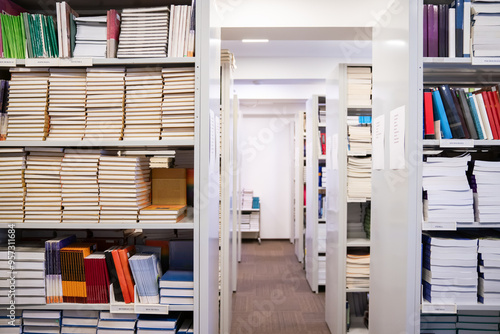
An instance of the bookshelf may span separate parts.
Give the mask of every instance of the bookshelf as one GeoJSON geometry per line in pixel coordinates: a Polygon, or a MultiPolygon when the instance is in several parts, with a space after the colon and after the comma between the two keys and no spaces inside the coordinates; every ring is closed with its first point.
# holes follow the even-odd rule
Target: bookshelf
{"type": "Polygon", "coordinates": [[[295,166],[294,189],[295,193],[294,200],[294,206],[295,212],[294,216],[295,220],[294,237],[294,242],[295,254],[299,262],[303,264],[304,256],[304,184],[305,180],[304,176],[305,168],[305,147],[304,124],[305,126],[304,117],[304,112],[301,111],[297,113],[295,120],[295,134],[294,138],[295,142],[295,166]]]}
{"type": "MultiPolygon", "coordinates": [[[[10,67],[34,67],[38,66],[53,67],[112,67],[116,66],[135,67],[159,66],[164,68],[191,67],[195,69],[195,128],[194,139],[138,140],[22,141],[0,141],[0,147],[53,147],[76,148],[104,148],[183,149],[194,149],[194,204],[192,220],[184,220],[177,224],[166,225],[156,224],[94,224],[90,225],[50,224],[16,224],[16,229],[21,231],[26,229],[53,230],[64,229],[77,231],[83,229],[104,229],[131,228],[155,231],[188,230],[192,232],[194,240],[194,306],[172,306],[169,310],[193,311],[194,329],[196,333],[217,333],[219,324],[218,255],[218,195],[207,191],[211,184],[219,182],[219,165],[215,163],[218,153],[214,130],[218,121],[215,111],[219,110],[220,52],[220,30],[215,23],[214,4],[209,2],[198,2],[196,8],[196,56],[189,58],[143,58],[121,59],[50,59],[48,64],[39,59],[2,60],[1,71],[7,75],[10,67]]],[[[51,304],[29,308],[35,308],[61,310],[91,310],[95,309],[108,310],[111,305],[77,304],[51,304]]],[[[109,7],[106,3],[92,4],[79,1],[72,3],[72,7],[83,15],[104,14],[109,7]]],[[[50,12],[48,8],[40,8],[43,4],[29,0],[22,3],[27,10],[50,12]]],[[[127,0],[120,3],[117,9],[137,7],[136,2],[127,0]]],[[[153,0],[140,4],[144,6],[161,6],[166,4],[161,1],[153,0]]],[[[176,2],[176,4],[191,4],[191,1],[176,2]]],[[[5,240],[5,228],[1,226],[3,231],[1,237],[5,240]]]]}
{"type": "Polygon", "coordinates": [[[307,280],[313,292],[319,292],[319,286],[325,286],[325,257],[326,245],[324,240],[325,236],[321,232],[326,232],[325,223],[318,220],[325,217],[324,212],[322,217],[318,217],[320,208],[319,196],[325,196],[325,187],[319,186],[320,179],[318,173],[320,167],[325,167],[326,161],[321,156],[320,131],[325,133],[325,127],[319,121],[319,114],[321,110],[326,111],[325,96],[314,95],[306,103],[306,218],[305,241],[305,267],[307,280]]]}

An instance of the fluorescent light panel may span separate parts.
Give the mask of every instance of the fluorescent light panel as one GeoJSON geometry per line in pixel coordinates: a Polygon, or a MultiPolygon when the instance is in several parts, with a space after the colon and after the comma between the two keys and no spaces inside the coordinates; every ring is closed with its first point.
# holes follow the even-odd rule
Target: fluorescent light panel
{"type": "Polygon", "coordinates": [[[269,39],[242,39],[242,42],[245,43],[265,43],[269,42],[269,39]]]}

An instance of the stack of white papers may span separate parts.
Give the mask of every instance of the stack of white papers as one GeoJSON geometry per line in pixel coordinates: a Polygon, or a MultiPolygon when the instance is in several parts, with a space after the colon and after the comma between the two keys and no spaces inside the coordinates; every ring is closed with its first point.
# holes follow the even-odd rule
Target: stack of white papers
{"type": "Polygon", "coordinates": [[[63,310],[61,334],[67,334],[80,333],[84,334],[89,333],[95,333],[97,329],[97,326],[99,318],[99,311],[91,310],[63,310]]]}
{"type": "Polygon", "coordinates": [[[490,0],[486,1],[473,1],[471,2],[472,20],[471,34],[473,55],[476,57],[500,57],[500,39],[498,38],[500,31],[500,1],[490,0]]]}
{"type": "Polygon", "coordinates": [[[76,27],[76,36],[75,47],[73,53],[73,57],[83,57],[104,58],[106,57],[107,25],[107,16],[102,16],[75,17],[76,27]]]}
{"type": "Polygon", "coordinates": [[[371,107],[372,79],[371,67],[348,67],[347,70],[348,92],[348,96],[347,100],[348,104],[348,107],[371,107]]]}
{"type": "Polygon", "coordinates": [[[108,311],[101,311],[98,324],[98,328],[97,332],[100,334],[115,334],[119,332],[121,334],[134,334],[135,332],[138,314],[124,313],[111,313],[108,311]]]}
{"type": "Polygon", "coordinates": [[[371,173],[372,161],[371,157],[348,157],[347,172],[347,192],[349,198],[358,198],[371,199],[371,173]]]}
{"type": "Polygon", "coordinates": [[[60,333],[61,321],[61,311],[30,310],[23,310],[22,316],[23,324],[23,333],[40,333],[55,334],[60,333]]]}
{"type": "Polygon", "coordinates": [[[347,254],[346,265],[346,285],[347,289],[365,288],[363,289],[369,288],[370,266],[370,253],[357,253],[355,254],[347,254]]]}
{"type": "Polygon", "coordinates": [[[253,190],[247,189],[243,189],[242,194],[242,208],[243,210],[247,210],[252,209],[253,199],[253,190]]]}
{"type": "Polygon", "coordinates": [[[498,190],[500,186],[500,162],[496,161],[484,161],[474,160],[474,168],[473,175],[477,189],[477,205],[478,221],[483,223],[494,222],[500,222],[500,194],[498,190]]]}
{"type": "Polygon", "coordinates": [[[366,155],[367,154],[371,154],[372,147],[371,136],[371,126],[348,126],[349,146],[349,154],[362,154],[366,155]]]}
{"type": "Polygon", "coordinates": [[[479,274],[478,291],[479,301],[484,304],[500,304],[500,238],[496,237],[497,238],[481,238],[478,240],[479,266],[479,274]]]}
{"type": "Polygon", "coordinates": [[[22,223],[24,219],[24,199],[26,191],[23,173],[25,169],[26,165],[25,161],[26,157],[23,148],[0,148],[0,223],[22,223]]]}

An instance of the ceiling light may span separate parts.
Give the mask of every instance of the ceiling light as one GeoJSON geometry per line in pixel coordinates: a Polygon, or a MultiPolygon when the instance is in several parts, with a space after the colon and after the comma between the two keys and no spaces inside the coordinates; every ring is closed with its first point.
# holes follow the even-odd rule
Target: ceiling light
{"type": "Polygon", "coordinates": [[[269,39],[242,39],[242,42],[245,43],[265,43],[269,42],[269,39]]]}

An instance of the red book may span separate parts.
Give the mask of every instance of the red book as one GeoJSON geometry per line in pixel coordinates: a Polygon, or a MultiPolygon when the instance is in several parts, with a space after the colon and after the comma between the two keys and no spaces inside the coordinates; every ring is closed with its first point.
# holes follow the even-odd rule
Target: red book
{"type": "Polygon", "coordinates": [[[490,124],[494,140],[495,139],[500,139],[498,132],[498,123],[497,119],[494,114],[490,100],[490,96],[488,91],[482,91],[481,94],[483,98],[488,117],[490,124]]]}
{"type": "Polygon", "coordinates": [[[494,115],[495,116],[497,120],[497,124],[498,128],[497,129],[497,133],[500,138],[500,102],[497,87],[493,86],[491,92],[489,92],[490,96],[490,103],[492,107],[494,115]]]}
{"type": "Polygon", "coordinates": [[[120,16],[115,9],[111,9],[107,11],[107,57],[108,58],[117,58],[117,50],[120,28],[120,16]]]}
{"type": "Polygon", "coordinates": [[[117,273],[118,279],[125,303],[132,303],[133,301],[127,287],[127,284],[119,254],[119,251],[120,250],[116,249],[111,251],[115,268],[117,273]]]}
{"type": "Polygon", "coordinates": [[[133,302],[134,298],[134,283],[128,260],[131,256],[135,254],[135,247],[136,246],[132,245],[121,249],[118,251],[120,258],[123,271],[127,286],[128,292],[133,302]]]}
{"type": "Polygon", "coordinates": [[[424,128],[425,132],[424,132],[426,140],[427,139],[435,139],[434,117],[432,96],[432,92],[428,90],[424,91],[424,128]]]}

